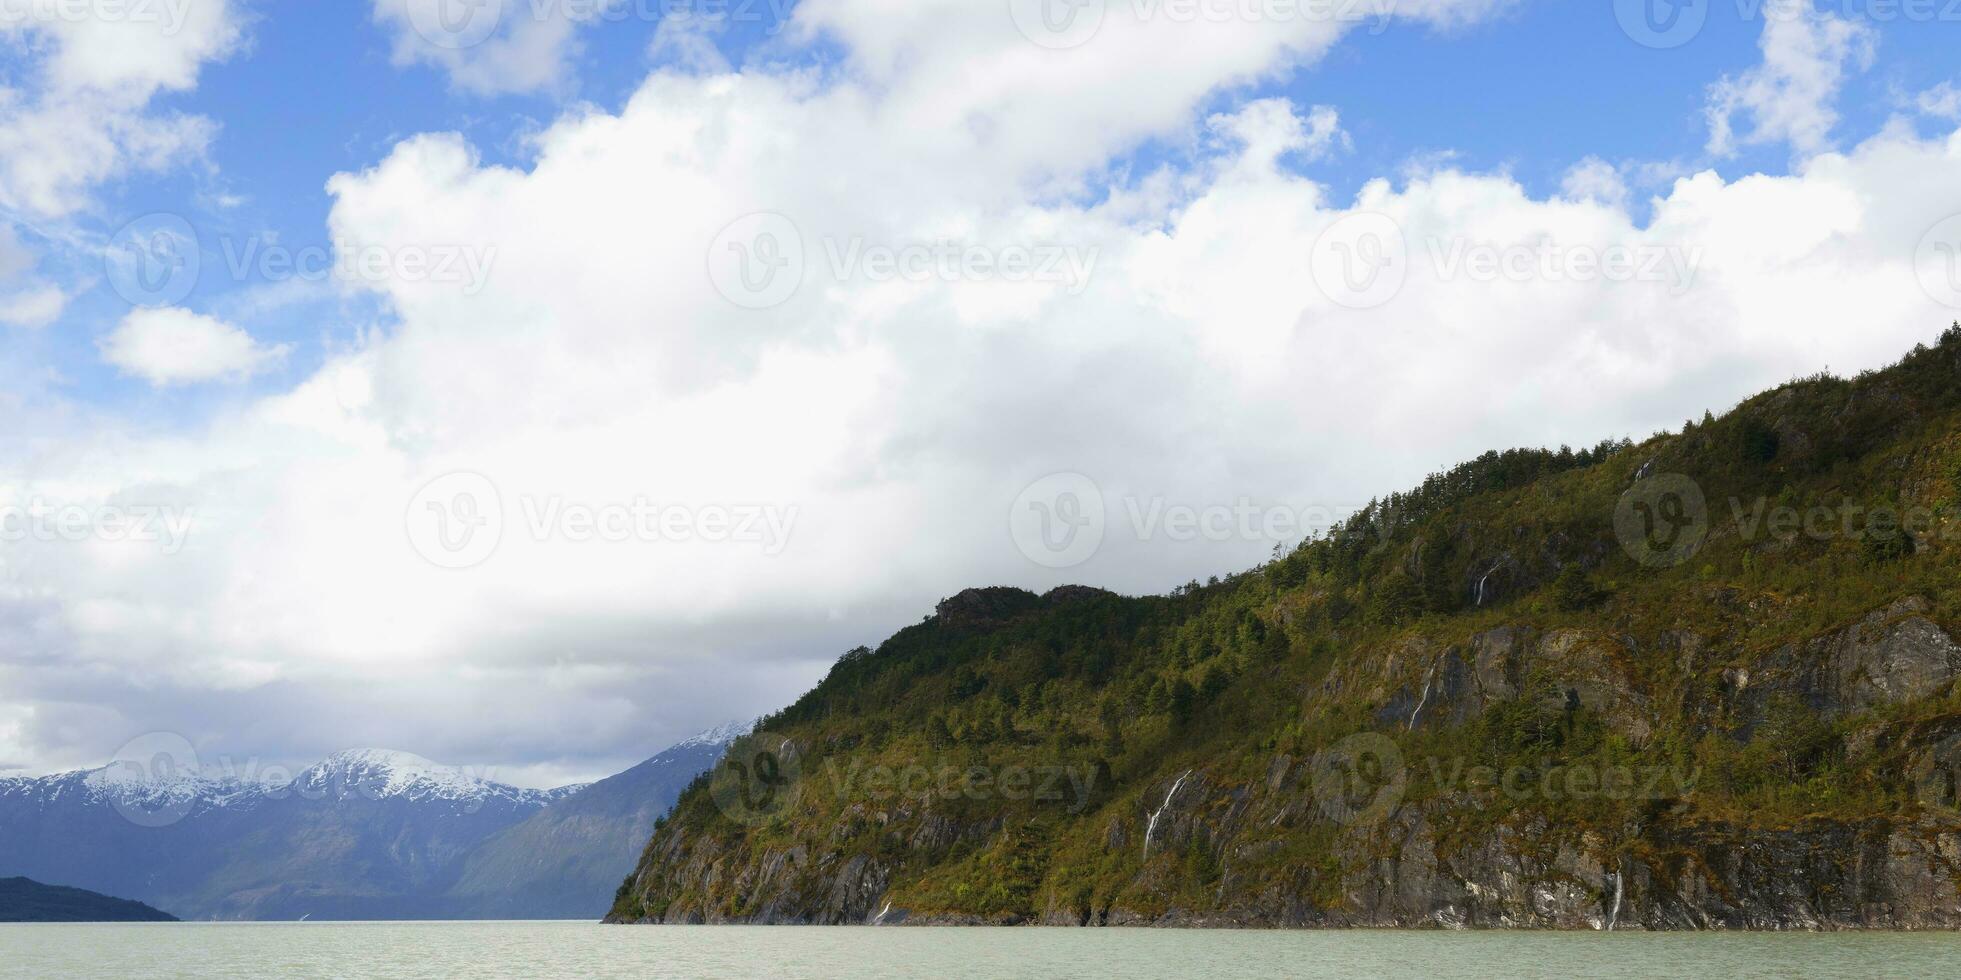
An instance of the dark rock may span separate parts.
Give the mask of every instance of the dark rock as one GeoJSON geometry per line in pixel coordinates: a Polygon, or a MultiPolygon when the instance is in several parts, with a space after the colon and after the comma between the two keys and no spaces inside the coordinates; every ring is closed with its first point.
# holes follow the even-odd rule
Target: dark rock
{"type": "Polygon", "coordinates": [[[1039,607],[1043,600],[1032,592],[1012,587],[990,587],[965,590],[940,602],[936,608],[935,617],[942,625],[958,628],[975,629],[986,629],[1000,626],[1039,607]]]}

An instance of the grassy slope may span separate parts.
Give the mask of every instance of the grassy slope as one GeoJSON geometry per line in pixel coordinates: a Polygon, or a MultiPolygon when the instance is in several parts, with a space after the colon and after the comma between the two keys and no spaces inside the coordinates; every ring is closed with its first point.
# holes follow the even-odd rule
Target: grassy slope
{"type": "MultiPolygon", "coordinates": [[[[793,739],[803,752],[804,784],[785,820],[745,827],[718,811],[704,782],[687,792],[647,853],[716,847],[730,866],[800,845],[834,854],[876,855],[895,867],[887,894],[898,906],[929,914],[1026,919],[1058,907],[1205,908],[1221,905],[1222,860],[1196,834],[1143,860],[1134,815],[1151,809],[1181,772],[1202,768],[1214,785],[1252,785],[1270,778],[1276,757],[1305,758],[1357,731],[1382,731],[1411,759],[1459,758],[1500,767],[1572,758],[1699,771],[1693,791],[1663,800],[1511,800],[1499,794],[1454,812],[1437,833],[1466,846],[1523,812],[1615,842],[1632,826],[1661,822],[1769,828],[1914,810],[1903,733],[1961,714],[1953,693],[1847,714],[1783,699],[1745,718],[1726,692],[1738,670],[1763,664],[1788,645],[1844,628],[1904,597],[1923,596],[1943,629],[1961,625],[1954,512],[1961,504],[1961,327],[1887,371],[1853,380],[1818,378],[1793,382],[1677,433],[1574,455],[1527,452],[1488,456],[1374,508],[1335,534],[1230,580],[1140,599],[1074,590],[1045,600],[1002,589],[967,594],[873,650],[847,654],[822,684],[762,727],[793,739]],[[1587,705],[1572,711],[1528,676],[1524,696],[1449,724],[1401,724],[1441,652],[1498,627],[1577,631],[1592,660],[1645,706],[1635,724],[1587,705]],[[1073,766],[1102,776],[1084,806],[998,797],[897,806],[912,827],[924,812],[981,831],[922,850],[883,830],[894,804],[838,791],[836,775],[856,765],[1073,766]],[[1616,503],[1642,472],[1691,475],[1709,499],[1709,538],[1690,561],[1653,569],[1633,560],[1614,534],[1616,503]],[[1800,507],[1887,504],[1925,507],[1942,527],[1917,539],[1745,537],[1731,502],[1761,499],[1800,507]]],[[[1338,902],[1337,827],[1294,820],[1231,857],[1233,889],[1244,896],[1269,885],[1323,890],[1313,901],[1338,902]]],[[[614,916],[632,919],[684,909],[714,917],[744,915],[742,890],[677,876],[656,859],[622,890],[614,916]]],[[[1417,804],[1446,790],[1413,765],[1405,797],[1417,804]]]]}

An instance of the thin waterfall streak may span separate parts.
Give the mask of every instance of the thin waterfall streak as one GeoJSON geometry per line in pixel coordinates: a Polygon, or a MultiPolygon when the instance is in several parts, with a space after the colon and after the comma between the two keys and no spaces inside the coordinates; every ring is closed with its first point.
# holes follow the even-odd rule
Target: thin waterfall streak
{"type": "Polygon", "coordinates": [[[1615,874],[1615,895],[1607,925],[1607,931],[1611,932],[1615,929],[1622,906],[1624,895],[1624,884],[1625,876],[1621,862],[1617,859],[1615,874]]]}
{"type": "Polygon", "coordinates": [[[1409,720],[1408,728],[1413,731],[1423,708],[1427,705],[1427,700],[1434,681],[1435,674],[1437,667],[1434,665],[1426,676],[1418,703],[1409,720]]]}
{"type": "Polygon", "coordinates": [[[1173,784],[1159,808],[1150,815],[1143,844],[1143,860],[1148,861],[1149,852],[1156,825],[1160,816],[1169,806],[1176,793],[1192,772],[1188,769],[1173,784]]]}

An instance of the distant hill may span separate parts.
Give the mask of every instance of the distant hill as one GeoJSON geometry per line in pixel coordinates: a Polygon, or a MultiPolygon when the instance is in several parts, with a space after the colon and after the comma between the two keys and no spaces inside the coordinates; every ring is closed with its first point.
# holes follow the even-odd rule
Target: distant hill
{"type": "Polygon", "coordinates": [[[281,784],[268,786],[216,773],[187,773],[157,780],[112,766],[39,778],[0,778],[0,871],[135,897],[197,920],[536,918],[596,917],[603,912],[652,826],[693,776],[715,764],[732,729],[699,735],[633,769],[595,784],[546,791],[513,787],[403,752],[367,749],[338,753],[281,784]]]}
{"type": "Polygon", "coordinates": [[[1143,598],[1075,590],[971,589],[877,646],[847,653],[818,686],[731,749],[716,778],[689,790],[654,836],[610,918],[628,922],[875,923],[1821,929],[1961,927],[1961,384],[1961,324],[1884,371],[1799,379],[1645,441],[1490,453],[1373,503],[1346,523],[1244,573],[1143,598]]]}
{"type": "Polygon", "coordinates": [[[176,917],[139,902],[116,898],[77,888],[45,885],[23,877],[0,878],[0,922],[21,923],[94,922],[175,922],[176,917]]]}

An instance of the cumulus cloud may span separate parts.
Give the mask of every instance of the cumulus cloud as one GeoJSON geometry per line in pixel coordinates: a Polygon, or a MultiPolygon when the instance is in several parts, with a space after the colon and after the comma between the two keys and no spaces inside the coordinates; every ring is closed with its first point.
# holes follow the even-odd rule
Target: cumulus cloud
{"type": "Polygon", "coordinates": [[[1192,107],[1211,94],[1269,79],[1317,60],[1342,37],[1379,30],[1393,19],[1441,27],[1455,27],[1511,6],[1506,0],[1432,0],[1234,7],[1243,15],[1218,17],[1208,5],[1084,4],[1067,30],[1055,31],[1042,19],[1040,2],[972,3],[965,0],[932,0],[895,6],[882,0],[808,0],[795,6],[791,37],[834,41],[844,49],[848,76],[860,83],[835,92],[859,100],[864,119],[892,158],[932,165],[948,183],[963,183],[978,193],[998,189],[1018,201],[1030,187],[1059,193],[1075,189],[1085,173],[1107,164],[1112,150],[1189,126],[1192,107]]]}
{"type": "Polygon", "coordinates": [[[67,306],[68,296],[63,290],[50,284],[42,283],[11,291],[0,288],[0,323],[10,326],[32,328],[44,327],[58,319],[67,306]]]}
{"type": "Polygon", "coordinates": [[[106,756],[128,734],[169,729],[230,752],[312,754],[373,742],[458,761],[601,772],[700,726],[784,705],[851,645],[875,641],[968,585],[1082,582],[1141,593],[1248,566],[1303,533],[1176,537],[1146,523],[1164,505],[1337,513],[1491,447],[1641,436],[1826,364],[1845,372],[1883,363],[1954,318],[1916,279],[1912,258],[1931,215],[1961,211],[1961,137],[1929,140],[1891,131],[1778,176],[1685,175],[1637,222],[1601,164],[1584,162],[1557,197],[1537,197],[1506,176],[1433,166],[1338,199],[1302,164],[1342,146],[1335,109],[1214,96],[1309,55],[1337,32],[1172,33],[1115,20],[1079,49],[1051,51],[966,8],[940,11],[953,25],[840,0],[810,3],[809,29],[850,43],[849,69],[823,78],[793,69],[655,73],[619,112],[573,112],[537,136],[527,167],[489,166],[457,135],[407,138],[373,168],[332,180],[331,237],[348,248],[442,242],[497,250],[480,291],[428,276],[363,282],[399,319],[283,393],[233,406],[193,432],[135,432],[115,418],[65,426],[69,439],[0,444],[0,498],[150,505],[194,517],[182,548],[51,540],[0,554],[0,638],[38,659],[0,664],[0,749],[38,763],[106,756]],[[1089,477],[1108,506],[1101,549],[1061,570],[1033,561],[1010,529],[1017,497],[1056,472],[1089,477]],[[1315,271],[1316,250],[1361,220],[1400,267],[1401,287],[1361,303],[1315,271]],[[1195,158],[1075,196],[1147,133],[1195,146],[1195,158]],[[782,517],[780,540],[740,538],[708,529],[741,508],[782,517]],[[1010,90],[1018,76],[1102,105],[1108,119],[1010,90]],[[1123,90],[1135,63],[1178,65],[1181,44],[1203,68],[1123,90]],[[1056,277],[1008,274],[1008,255],[1054,255],[1056,277]],[[938,80],[953,114],[937,119],[914,82],[938,80]],[[674,516],[646,534],[636,511],[674,516]]]}
{"type": "Polygon", "coordinates": [[[1961,89],[1957,89],[1952,83],[1944,82],[1937,86],[1920,93],[1915,100],[1916,106],[1921,113],[1931,116],[1961,122],[1961,89]]]}
{"type": "Polygon", "coordinates": [[[1711,87],[1706,113],[1710,128],[1709,153],[1730,157],[1741,147],[1783,142],[1802,157],[1832,148],[1831,132],[1838,122],[1837,97],[1848,73],[1869,68],[1878,38],[1873,28],[1815,7],[1814,0],[1768,0],[1764,7],[1765,24],[1761,42],[1763,64],[1739,75],[1724,78],[1711,87]],[[1748,117],[1749,128],[1739,134],[1735,121],[1738,114],[1748,117]]]}
{"type": "Polygon", "coordinates": [[[289,350],[284,346],[267,347],[259,344],[247,332],[214,318],[179,308],[143,308],[130,312],[100,344],[102,358],[123,373],[161,387],[227,380],[243,380],[281,361],[289,350]]]}
{"type": "Polygon", "coordinates": [[[398,66],[427,65],[443,71],[455,89],[478,95],[490,95],[561,90],[569,84],[569,65],[579,51],[578,28],[596,20],[607,5],[591,3],[538,3],[531,0],[374,0],[373,20],[391,34],[393,64],[398,66]]]}
{"type": "Polygon", "coordinates": [[[1625,209],[1629,192],[1625,179],[1619,168],[1597,157],[1588,157],[1568,170],[1562,179],[1561,192],[1564,197],[1577,201],[1590,201],[1625,209]]]}
{"type": "Polygon", "coordinates": [[[177,4],[133,4],[104,0],[90,0],[82,5],[29,4],[22,7],[23,16],[0,18],[0,39],[30,54],[27,84],[0,89],[0,205],[36,214],[62,216],[86,206],[92,188],[107,180],[139,171],[155,171],[202,154],[216,127],[202,117],[152,109],[157,95],[193,89],[201,66],[227,55],[237,45],[241,30],[230,0],[177,4]]]}

